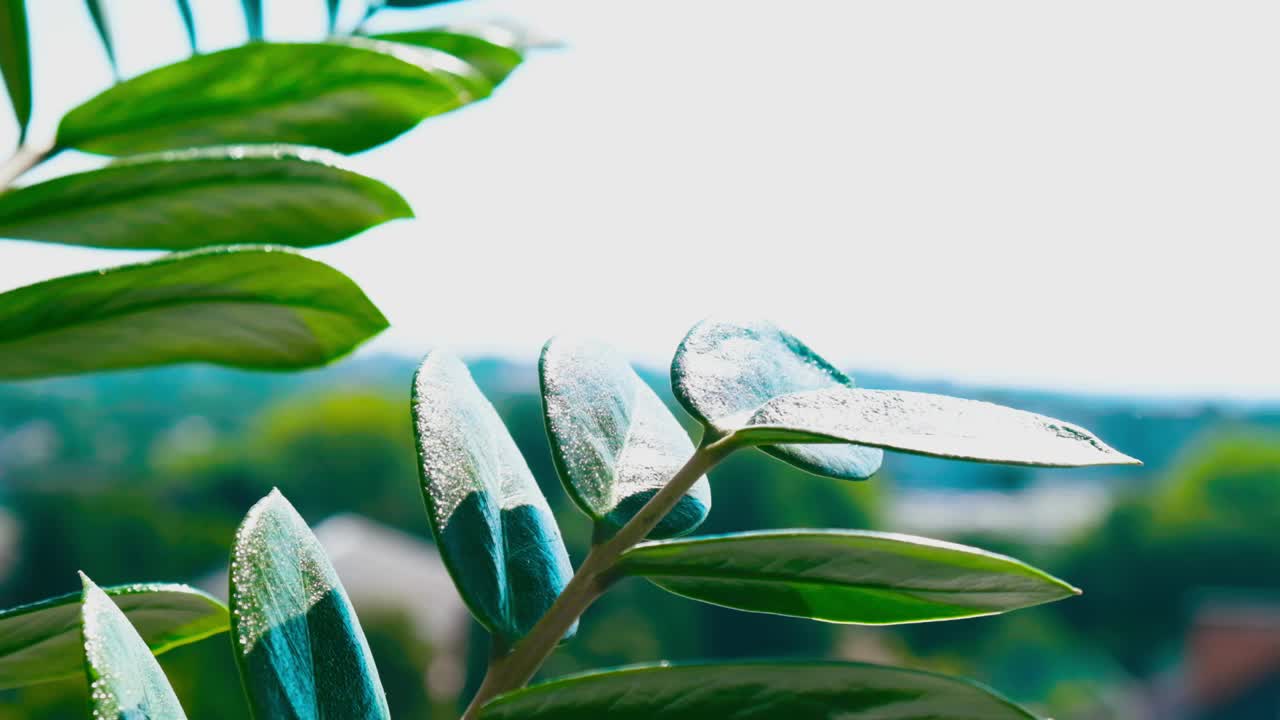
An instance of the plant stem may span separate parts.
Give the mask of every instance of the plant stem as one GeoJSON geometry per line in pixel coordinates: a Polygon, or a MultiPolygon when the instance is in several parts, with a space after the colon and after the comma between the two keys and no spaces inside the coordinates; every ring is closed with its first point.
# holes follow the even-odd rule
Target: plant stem
{"type": "Polygon", "coordinates": [[[738,447],[736,439],[731,435],[702,445],[659,491],[612,537],[594,546],[552,606],[527,635],[517,642],[507,655],[493,660],[480,687],[463,716],[463,720],[475,720],[484,704],[498,695],[525,686],[579,617],[617,579],[613,572],[616,562],[622,553],[642,540],[674,507],[700,477],[738,447]]]}
{"type": "Polygon", "coordinates": [[[0,169],[0,192],[8,190],[11,184],[19,177],[56,153],[57,149],[53,145],[33,146],[25,144],[20,147],[0,169]]]}

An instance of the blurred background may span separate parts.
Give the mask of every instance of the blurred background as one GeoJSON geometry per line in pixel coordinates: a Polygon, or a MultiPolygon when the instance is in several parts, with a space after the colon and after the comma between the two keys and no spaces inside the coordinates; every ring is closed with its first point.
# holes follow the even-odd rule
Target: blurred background
{"type": "MultiPolygon", "coordinates": [[[[450,718],[482,667],[487,641],[463,609],[432,547],[419,492],[407,409],[414,360],[434,345],[459,350],[507,422],[557,513],[575,560],[584,557],[590,526],[560,490],[545,443],[534,358],[553,333],[592,334],[621,348],[669,401],[665,364],[683,332],[703,315],[727,312],[774,319],[871,387],[933,391],[999,402],[1083,424],[1145,467],[1038,471],[892,455],[872,482],[843,483],[807,476],[758,453],[738,455],[713,472],[714,507],[704,532],[781,527],[875,528],[947,538],[1018,556],[1085,589],[1083,597],[996,618],[885,629],[827,625],[703,606],[629,580],[590,610],[578,638],[555,655],[546,674],[653,659],[816,656],[909,664],[973,676],[1057,719],[1275,720],[1280,704],[1280,351],[1272,327],[1280,161],[1278,5],[1260,2],[822,2],[818,3],[479,1],[380,16],[376,30],[495,19],[515,23],[559,48],[536,52],[492,99],[438,119],[352,164],[402,191],[420,218],[375,228],[356,240],[311,253],[352,275],[391,319],[394,328],[358,355],[326,370],[283,376],[192,367],[0,385],[0,608],[74,590],[80,568],[102,583],[180,579],[224,595],[227,548],[243,512],[277,485],[321,536],[358,607],[396,718],[450,718]]],[[[29,2],[38,86],[34,135],[50,135],[57,116],[112,82],[105,59],[78,0],[29,2]]],[[[162,661],[191,717],[242,717],[247,713],[225,636],[167,653],[162,661]]],[[[126,77],[185,54],[177,14],[168,0],[109,1],[126,77]]],[[[2,241],[0,289],[146,256],[2,241]]],[[[86,706],[82,681],[0,693],[0,720],[81,717],[86,706]]],[[[267,34],[274,39],[317,39],[324,29],[320,2],[267,1],[267,34]]],[[[238,9],[220,0],[195,0],[204,51],[244,41],[238,9]]],[[[32,179],[103,162],[66,153],[32,179]]],[[[360,17],[359,2],[343,3],[348,25],[360,17]]]]}

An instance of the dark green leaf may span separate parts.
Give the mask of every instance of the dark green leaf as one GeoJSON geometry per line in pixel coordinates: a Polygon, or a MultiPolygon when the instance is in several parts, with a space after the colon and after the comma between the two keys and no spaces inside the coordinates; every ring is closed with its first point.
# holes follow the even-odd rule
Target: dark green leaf
{"type": "MultiPolygon", "coordinates": [[[[83,672],[84,662],[80,633],[82,592],[76,592],[0,612],[0,690],[73,677],[83,672]]],[[[227,631],[229,627],[228,612],[222,604],[208,595],[185,585],[171,584],[138,584],[104,588],[105,592],[124,613],[152,651],[157,654],[227,631]]]]}
{"type": "Polygon", "coordinates": [[[152,262],[60,278],[0,294],[0,379],[20,379],[183,362],[207,362],[248,368],[287,369],[316,366],[339,357],[388,326],[385,319],[350,279],[328,266],[280,248],[237,248],[171,255],[152,262]]]}
{"type": "Polygon", "coordinates": [[[990,403],[924,393],[839,388],[795,393],[773,399],[757,410],[736,434],[744,441],[762,444],[785,442],[817,443],[822,442],[849,443],[945,458],[1008,464],[1051,467],[1140,464],[1136,460],[1113,449],[1082,428],[1055,419],[990,403]]]}
{"type": "Polygon", "coordinates": [[[84,588],[81,617],[85,672],[90,686],[90,708],[93,718],[131,720],[185,720],[185,714],[151,650],[123,613],[102,590],[82,574],[84,588]]]}
{"type": "Polygon", "coordinates": [[[620,562],[621,572],[646,578],[672,592],[695,599],[742,610],[796,616],[834,622],[881,625],[955,619],[1001,613],[1066,598],[1079,592],[1068,584],[1014,559],[957,544],[910,536],[863,531],[784,530],[691,538],[686,540],[644,543],[625,552],[620,562]]]}
{"type": "MultiPolygon", "coordinates": [[[[556,339],[545,344],[539,365],[546,428],[558,473],[570,496],[583,511],[612,531],[628,522],[694,453],[693,445],[685,431],[656,394],[619,355],[597,342],[556,339]]],[[[690,532],[703,522],[711,506],[710,484],[702,477],[652,532],[652,537],[670,537],[690,532]]]]}
{"type": "Polygon", "coordinates": [[[0,0],[0,69],[3,73],[11,103],[19,126],[19,141],[25,139],[32,111],[32,93],[31,66],[28,27],[24,0],[0,0]]]}
{"type": "Polygon", "coordinates": [[[198,47],[196,26],[193,11],[189,0],[176,0],[179,13],[184,26],[191,52],[193,53],[197,52],[198,47]]]}
{"type": "Polygon", "coordinates": [[[486,76],[492,85],[497,86],[524,60],[517,41],[512,32],[493,26],[472,29],[439,28],[375,35],[375,39],[434,49],[450,54],[468,63],[486,76]]]}
{"type": "Polygon", "coordinates": [[[233,647],[255,718],[346,718],[369,720],[390,718],[386,700],[367,642],[341,583],[317,539],[288,501],[275,489],[248,512],[235,537],[230,575],[233,647]]]}
{"type": "Polygon", "coordinates": [[[1035,720],[1035,716],[986,688],[966,681],[925,672],[856,663],[750,662],[746,663],[638,666],[558,679],[498,697],[482,709],[482,720],[651,720],[656,717],[665,720],[857,720],[1035,720]]]}
{"type": "Polygon", "coordinates": [[[488,85],[477,71],[449,56],[392,43],[354,39],[344,44],[281,44],[257,43],[189,58],[120,83],[65,115],[58,131],[58,145],[103,154],[129,154],[208,145],[251,143],[290,143],[319,146],[343,152],[362,151],[398,136],[425,118],[451,110],[482,97],[473,88],[488,85]]]}
{"type": "MultiPolygon", "coordinates": [[[[714,435],[726,434],[744,423],[761,406],[778,396],[807,390],[853,387],[852,380],[793,336],[766,322],[741,323],[711,319],[697,324],[681,343],[674,358],[671,372],[673,389],[679,402],[714,435]]],[[[868,478],[879,469],[883,456],[881,450],[851,445],[804,445],[788,444],[761,447],[767,452],[808,472],[829,477],[857,480],[868,478]]]]}
{"type": "Polygon", "coordinates": [[[262,0],[241,0],[244,18],[248,35],[251,40],[261,40],[264,34],[263,13],[263,5],[262,0]]]}
{"type": "Polygon", "coordinates": [[[451,355],[438,351],[429,354],[415,376],[412,402],[423,490],[432,531],[443,559],[461,595],[477,619],[494,634],[510,642],[524,635],[555,601],[573,573],[557,524],[525,461],[492,405],[482,394],[465,366],[451,355]]]}
{"type": "Polygon", "coordinates": [[[271,243],[307,248],[334,242],[391,219],[413,216],[410,208],[395,191],[379,182],[342,168],[340,156],[321,150],[283,146],[240,146],[182,151],[130,158],[97,170],[65,176],[0,195],[0,237],[109,248],[183,250],[217,245],[271,243]]]}
{"type": "Polygon", "coordinates": [[[118,79],[119,71],[109,20],[101,0],[86,0],[86,6],[92,20],[93,24],[102,44],[113,73],[118,79]]]}

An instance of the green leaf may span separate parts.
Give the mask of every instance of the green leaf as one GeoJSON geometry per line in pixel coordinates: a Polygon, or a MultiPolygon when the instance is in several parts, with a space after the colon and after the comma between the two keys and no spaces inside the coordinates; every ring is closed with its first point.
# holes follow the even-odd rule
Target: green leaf
{"type": "Polygon", "coordinates": [[[115,76],[119,79],[119,70],[109,22],[106,12],[101,0],[85,0],[87,9],[91,17],[93,24],[102,44],[112,71],[115,76]]]}
{"type": "Polygon", "coordinates": [[[90,708],[94,718],[130,720],[185,720],[185,713],[148,645],[130,623],[128,618],[112,600],[88,578],[81,574],[84,587],[81,617],[85,672],[90,686],[90,708]]]}
{"type": "Polygon", "coordinates": [[[527,464],[491,403],[483,396],[466,367],[453,356],[437,350],[429,354],[415,375],[412,403],[424,498],[437,546],[461,596],[481,624],[508,643],[524,635],[551,606],[573,573],[556,521],[527,464]]]}
{"type": "Polygon", "coordinates": [[[341,3],[341,0],[326,0],[327,22],[328,33],[332,35],[334,33],[341,3]]]}
{"type": "Polygon", "coordinates": [[[0,66],[19,127],[19,142],[25,139],[32,111],[32,91],[31,68],[28,27],[24,0],[0,0],[0,66]]]}
{"type": "MultiPolygon", "coordinates": [[[[584,512],[613,532],[624,525],[662,488],[693,454],[694,447],[685,431],[656,394],[621,357],[600,343],[554,338],[544,346],[539,365],[545,422],[557,471],[569,495],[584,512]]],[[[690,532],[703,522],[711,506],[710,486],[702,477],[650,534],[654,537],[672,537],[690,532]]]]}
{"type": "Polygon", "coordinates": [[[189,0],[176,0],[177,6],[186,34],[191,52],[194,53],[198,51],[197,32],[193,11],[189,0]]]}
{"type": "MultiPolygon", "coordinates": [[[[34,603],[0,611],[0,690],[74,677],[83,672],[83,653],[80,634],[80,607],[83,593],[75,592],[34,603]]],[[[158,654],[229,630],[228,612],[222,604],[206,594],[185,585],[156,583],[108,587],[103,590],[126,615],[153,653],[158,654]]]]}
{"type": "Polygon", "coordinates": [[[323,150],[282,146],[240,146],[182,151],[130,158],[97,170],[65,176],[0,195],[0,237],[109,248],[182,250],[219,245],[266,243],[311,247],[335,242],[391,219],[413,216],[404,199],[388,186],[343,168],[341,157],[323,150]]]}
{"type": "Polygon", "coordinates": [[[522,63],[523,57],[517,40],[512,33],[495,26],[487,26],[473,29],[455,28],[439,28],[374,35],[375,39],[439,50],[467,62],[483,74],[493,86],[499,85],[522,63]]]}
{"type": "Polygon", "coordinates": [[[263,7],[262,0],[241,0],[242,8],[248,35],[251,40],[261,40],[264,34],[263,15],[263,7]]]}
{"type": "Polygon", "coordinates": [[[246,368],[291,369],[321,365],[341,356],[388,326],[386,320],[350,279],[328,266],[280,248],[235,248],[171,255],[152,262],[63,277],[0,294],[0,379],[21,379],[184,362],[206,362],[246,368]]]}
{"type": "Polygon", "coordinates": [[[233,647],[255,718],[349,718],[367,720],[390,718],[386,700],[367,642],[341,583],[317,539],[293,507],[276,489],[250,509],[237,532],[232,554],[230,585],[233,647]]]}
{"type": "Polygon", "coordinates": [[[795,393],[773,399],[758,409],[736,435],[745,442],[767,444],[782,442],[818,443],[823,442],[850,443],[936,457],[1027,466],[1064,467],[1141,464],[1136,460],[1115,450],[1084,429],[1059,420],[990,403],[924,393],[842,388],[795,393]]]}
{"type": "MultiPolygon", "coordinates": [[[[853,381],[795,337],[767,322],[738,322],[710,319],[697,324],[683,340],[676,353],[671,370],[673,390],[679,402],[715,436],[726,434],[736,429],[763,405],[777,396],[808,390],[853,387],[853,381]]],[[[818,475],[853,480],[867,479],[879,469],[884,454],[878,449],[846,445],[808,445],[786,444],[765,446],[762,450],[802,469],[818,475]]]]}
{"type": "Polygon", "coordinates": [[[653,720],[762,719],[809,720],[853,720],[860,717],[877,720],[1035,720],[1035,716],[983,686],[931,673],[858,663],[816,662],[749,662],[729,664],[696,664],[637,666],[557,679],[500,696],[485,706],[479,715],[484,720],[653,720]]]}
{"type": "Polygon", "coordinates": [[[190,58],[122,82],[66,114],[58,131],[58,146],[106,154],[129,154],[208,145],[251,143],[291,143],[324,147],[346,153],[368,149],[400,135],[425,118],[452,110],[480,98],[473,85],[458,78],[476,72],[458,60],[394,43],[352,40],[346,43],[300,44],[257,43],[190,58]],[[453,61],[442,65],[442,57],[453,61]]]}
{"type": "Polygon", "coordinates": [[[956,619],[991,615],[1063,599],[1079,593],[1071,586],[1018,560],[961,545],[911,536],[865,531],[783,530],[713,536],[641,544],[625,552],[618,566],[623,573],[643,577],[672,592],[698,600],[742,610],[795,616],[833,622],[881,625],[956,619]]]}

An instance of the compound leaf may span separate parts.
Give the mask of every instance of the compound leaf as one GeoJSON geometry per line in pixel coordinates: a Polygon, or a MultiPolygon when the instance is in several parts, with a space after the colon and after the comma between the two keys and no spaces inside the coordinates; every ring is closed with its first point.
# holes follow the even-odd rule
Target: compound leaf
{"type": "MultiPolygon", "coordinates": [[[[710,319],[697,324],[682,341],[674,358],[671,372],[673,389],[679,402],[714,435],[722,435],[737,429],[761,406],[778,396],[807,390],[852,387],[854,381],[795,337],[767,322],[738,322],[710,319]]],[[[762,450],[802,469],[823,476],[856,480],[868,478],[879,469],[884,454],[878,449],[848,445],[781,444],[763,446],[762,450]]]]}
{"type": "Polygon", "coordinates": [[[729,664],[691,664],[630,667],[557,679],[500,696],[486,705],[479,716],[484,720],[637,720],[704,720],[708,718],[784,718],[788,720],[850,720],[863,717],[883,720],[1035,720],[1035,716],[988,689],[968,681],[925,672],[858,663],[778,662],[750,662],[729,664]]]}
{"type": "Polygon", "coordinates": [[[233,646],[250,704],[256,718],[350,718],[362,720],[386,720],[390,717],[384,693],[367,642],[346,594],[322,547],[302,518],[277,489],[250,509],[236,534],[229,577],[233,646]]]}
{"type": "MultiPolygon", "coordinates": [[[[34,603],[0,611],[0,690],[74,677],[83,672],[84,661],[80,633],[82,592],[76,592],[34,603]]],[[[157,583],[149,583],[102,588],[125,615],[153,653],[158,654],[227,631],[230,625],[226,607],[207,594],[185,585],[157,583]]]]}
{"type": "Polygon", "coordinates": [[[284,249],[259,247],[210,250],[172,255],[150,262],[59,278],[0,294],[0,379],[21,379],[184,362],[203,362],[257,369],[291,369],[321,365],[339,357],[387,327],[387,321],[350,279],[333,268],[284,249]]]}
{"type": "Polygon", "coordinates": [[[526,463],[493,406],[479,390],[466,367],[453,356],[437,350],[428,355],[415,375],[412,404],[424,497],[437,546],[460,594],[478,620],[495,635],[510,643],[524,635],[549,608],[572,576],[570,561],[553,514],[526,463]]]}
{"type": "Polygon", "coordinates": [[[625,552],[619,564],[623,573],[646,578],[669,591],[698,600],[742,610],[795,616],[833,622],[880,625],[957,619],[995,614],[1059,600],[1079,593],[1068,584],[1014,559],[957,544],[910,536],[866,531],[783,530],[701,537],[641,544],[625,552]]]}
{"type": "Polygon", "coordinates": [[[107,248],[184,250],[217,245],[269,243],[311,248],[337,241],[389,220],[413,216],[405,200],[387,185],[343,168],[340,156],[323,150],[285,146],[239,146],[178,151],[129,158],[96,170],[63,176],[0,195],[0,237],[107,248]]]}
{"type": "MultiPolygon", "coordinates": [[[[623,358],[601,343],[554,338],[544,346],[539,365],[545,422],[556,467],[568,494],[586,514],[614,531],[626,524],[693,454],[694,448],[686,432],[655,393],[623,358]]],[[[654,537],[671,537],[691,532],[706,518],[711,504],[710,486],[702,477],[650,534],[654,537]]]]}
{"type": "Polygon", "coordinates": [[[90,705],[93,718],[119,718],[155,720],[185,720],[185,713],[151,650],[123,612],[113,603],[111,598],[82,574],[84,590],[81,612],[81,624],[84,654],[84,667],[90,687],[90,705]]]}

